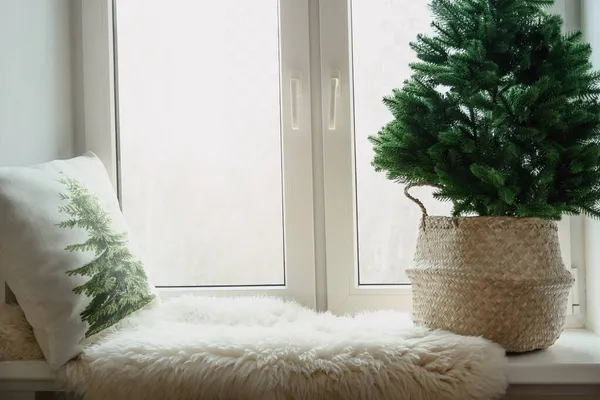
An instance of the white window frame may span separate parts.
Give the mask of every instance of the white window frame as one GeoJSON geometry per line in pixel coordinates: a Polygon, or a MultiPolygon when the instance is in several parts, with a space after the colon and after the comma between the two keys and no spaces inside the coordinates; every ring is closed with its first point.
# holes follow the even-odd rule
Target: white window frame
{"type": "MultiPolygon", "coordinates": [[[[307,307],[316,308],[313,201],[310,70],[309,43],[308,0],[280,0],[279,8],[280,24],[280,41],[287,44],[280,47],[281,75],[281,102],[282,108],[281,125],[283,163],[283,174],[294,179],[284,179],[283,195],[284,199],[285,271],[286,284],[279,286],[253,286],[231,287],[157,288],[159,294],[164,298],[193,293],[217,296],[244,295],[248,296],[270,295],[297,300],[307,307]],[[291,112],[298,112],[298,124],[292,128],[291,112]]],[[[115,72],[115,43],[114,31],[115,3],[111,0],[81,0],[84,130],[78,134],[82,135],[85,149],[96,153],[106,166],[113,186],[118,189],[118,144],[115,72]]]]}
{"type": "Polygon", "coordinates": [[[389,308],[409,313],[412,306],[411,286],[390,286],[358,285],[356,206],[354,147],[353,105],[350,30],[351,11],[349,0],[329,0],[320,2],[321,62],[323,118],[323,135],[325,214],[327,253],[327,294],[328,308],[335,313],[353,313],[368,309],[376,309],[389,308]],[[334,94],[335,80],[339,80],[339,92],[334,94]]]}
{"type": "MultiPolygon", "coordinates": [[[[284,153],[300,155],[297,159],[286,158],[286,167],[294,171],[295,180],[285,180],[284,197],[289,204],[298,204],[294,213],[286,212],[284,217],[287,224],[296,226],[295,231],[285,230],[286,248],[291,259],[297,260],[292,266],[286,257],[287,287],[160,288],[160,296],[167,297],[190,293],[213,295],[271,295],[296,299],[308,307],[340,313],[353,313],[371,309],[392,309],[410,313],[412,303],[410,285],[358,285],[355,173],[353,154],[353,107],[349,0],[281,0],[280,8],[282,41],[293,44],[281,47],[282,130],[284,153]],[[291,79],[300,79],[302,91],[298,99],[300,130],[291,130],[291,79]],[[338,83],[338,93],[333,92],[334,78],[338,83]],[[335,111],[335,124],[330,123],[332,109],[335,111]]],[[[85,149],[94,151],[105,163],[113,184],[117,188],[117,148],[113,21],[113,0],[81,0],[84,127],[82,134],[85,149]]],[[[565,265],[572,268],[577,279],[576,288],[569,307],[568,328],[584,327],[585,317],[585,264],[584,233],[586,228],[583,216],[561,221],[560,236],[565,265]]],[[[565,18],[567,29],[579,28],[579,24],[566,0],[557,0],[557,8],[565,18]]]]}
{"type": "MultiPolygon", "coordinates": [[[[585,262],[586,267],[585,274],[585,280],[579,284],[586,290],[585,303],[586,328],[590,329],[600,335],[600,250],[598,250],[598,244],[600,241],[600,221],[593,221],[585,217],[583,224],[584,233],[582,246],[584,250],[585,262]]],[[[600,14],[600,3],[596,0],[569,0],[569,12],[573,15],[567,20],[574,20],[576,23],[567,27],[577,26],[581,27],[585,35],[585,39],[590,42],[595,51],[592,55],[592,62],[596,69],[600,68],[600,53],[598,53],[598,46],[600,43],[600,31],[597,19],[600,14]]]]}

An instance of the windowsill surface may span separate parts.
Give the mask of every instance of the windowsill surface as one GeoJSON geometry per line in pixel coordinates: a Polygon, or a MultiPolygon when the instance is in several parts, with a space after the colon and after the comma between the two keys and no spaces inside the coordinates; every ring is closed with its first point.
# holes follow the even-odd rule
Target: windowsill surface
{"type": "MultiPolygon", "coordinates": [[[[537,352],[509,356],[508,378],[510,385],[600,385],[600,336],[585,330],[566,330],[558,341],[549,349],[537,352]]],[[[40,385],[37,389],[51,390],[55,376],[51,371],[45,361],[9,361],[0,363],[0,387],[8,381],[18,385],[19,380],[28,386],[37,381],[40,385]],[[44,386],[43,382],[47,382],[44,386]]]]}
{"type": "MultiPolygon", "coordinates": [[[[20,391],[24,392],[39,391],[55,391],[59,389],[56,379],[56,375],[52,371],[46,361],[38,360],[30,361],[0,361],[0,392],[5,391],[20,391]]],[[[0,398],[3,396],[0,394],[0,398]]]]}
{"type": "Polygon", "coordinates": [[[551,348],[541,351],[509,356],[508,380],[511,385],[525,384],[529,385],[570,384],[600,384],[600,336],[586,330],[565,330],[559,339],[551,348]]]}

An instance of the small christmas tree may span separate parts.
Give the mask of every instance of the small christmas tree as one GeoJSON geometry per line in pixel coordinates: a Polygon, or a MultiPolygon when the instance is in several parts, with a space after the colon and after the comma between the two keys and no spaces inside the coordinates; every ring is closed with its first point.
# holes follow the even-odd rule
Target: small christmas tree
{"type": "Polygon", "coordinates": [[[430,5],[434,18],[432,36],[419,35],[411,45],[420,61],[411,64],[413,75],[383,101],[396,118],[370,139],[376,151],[373,164],[377,171],[386,171],[388,178],[401,183],[427,182],[437,187],[434,197],[454,202],[453,215],[509,216],[560,219],[561,215],[583,213],[596,217],[600,216],[597,203],[600,198],[600,105],[598,101],[600,74],[593,71],[589,59],[592,48],[581,41],[581,32],[562,34],[562,19],[544,10],[554,0],[433,0],[430,5]]]}
{"type": "Polygon", "coordinates": [[[63,177],[59,181],[67,186],[67,194],[60,194],[62,200],[69,200],[68,204],[59,206],[60,211],[68,214],[71,218],[57,225],[62,228],[79,228],[87,231],[90,237],[83,243],[70,245],[65,248],[70,252],[79,251],[83,252],[92,251],[96,254],[93,260],[79,268],[67,272],[68,276],[79,275],[91,277],[87,282],[73,289],[76,294],[84,294],[92,299],[81,314],[82,321],[86,321],[90,325],[85,337],[93,335],[113,325],[131,313],[143,307],[152,301],[155,296],[150,292],[145,272],[142,263],[133,256],[128,247],[127,233],[113,233],[112,228],[112,220],[99,203],[98,199],[75,179],[63,177]]]}

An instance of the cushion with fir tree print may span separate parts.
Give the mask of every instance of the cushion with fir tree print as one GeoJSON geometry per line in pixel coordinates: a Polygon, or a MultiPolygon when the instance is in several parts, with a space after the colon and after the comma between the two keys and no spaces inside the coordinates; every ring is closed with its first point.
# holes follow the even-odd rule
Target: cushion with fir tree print
{"type": "Polygon", "coordinates": [[[140,257],[130,243],[129,232],[107,173],[101,161],[91,152],[83,156],[68,160],[55,161],[30,167],[0,167],[0,272],[15,295],[34,331],[37,340],[49,364],[56,369],[79,354],[83,346],[100,333],[139,309],[156,304],[157,299],[149,282],[140,257]]]}

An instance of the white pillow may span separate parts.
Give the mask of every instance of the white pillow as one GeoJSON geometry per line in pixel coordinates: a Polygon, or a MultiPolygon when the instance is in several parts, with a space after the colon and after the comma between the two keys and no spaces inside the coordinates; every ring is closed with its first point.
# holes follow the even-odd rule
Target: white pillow
{"type": "Polygon", "coordinates": [[[129,245],[128,229],[106,171],[100,160],[91,152],[83,156],[63,161],[55,161],[30,167],[0,167],[0,267],[34,331],[37,340],[49,364],[56,369],[79,354],[83,346],[95,335],[112,326],[132,312],[157,303],[157,298],[148,280],[139,257],[129,245]]]}

